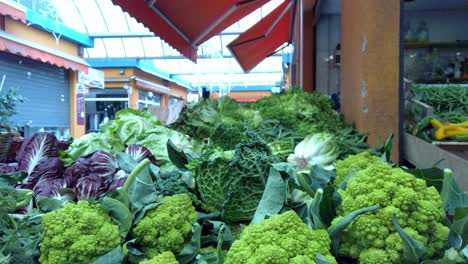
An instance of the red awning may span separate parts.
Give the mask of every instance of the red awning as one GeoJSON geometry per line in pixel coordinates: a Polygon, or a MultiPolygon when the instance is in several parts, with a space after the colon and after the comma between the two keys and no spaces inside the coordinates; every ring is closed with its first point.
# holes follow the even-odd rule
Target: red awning
{"type": "Polygon", "coordinates": [[[23,6],[15,2],[9,1],[0,0],[0,15],[7,16],[8,16],[16,20],[19,20],[26,24],[26,14],[23,6]]]}
{"type": "Polygon", "coordinates": [[[157,94],[170,94],[171,90],[170,88],[151,82],[141,79],[137,79],[136,82],[136,86],[141,89],[144,90],[153,92],[157,94]]]}
{"type": "Polygon", "coordinates": [[[286,0],[274,10],[260,21],[229,44],[228,47],[233,55],[237,60],[245,72],[249,72],[252,69],[267,57],[273,54],[283,43],[291,42],[294,23],[295,8],[296,0],[286,0]]]}
{"type": "Polygon", "coordinates": [[[50,48],[42,46],[24,39],[19,38],[10,34],[0,31],[0,51],[5,51],[14,54],[40,61],[60,67],[68,69],[75,71],[79,71],[87,73],[89,67],[85,60],[81,58],[69,55],[63,52],[54,50],[50,48]]]}
{"type": "Polygon", "coordinates": [[[270,0],[160,0],[112,0],[114,4],[119,5],[133,17],[143,24],[186,57],[195,62],[197,57],[197,47],[215,35],[219,33],[263,5],[270,0]]]}

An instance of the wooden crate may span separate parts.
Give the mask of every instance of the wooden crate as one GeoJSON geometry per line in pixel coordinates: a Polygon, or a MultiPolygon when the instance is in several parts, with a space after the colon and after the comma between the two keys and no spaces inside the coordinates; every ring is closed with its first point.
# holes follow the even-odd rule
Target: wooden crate
{"type": "Polygon", "coordinates": [[[425,103],[415,99],[411,99],[407,104],[406,114],[408,119],[415,122],[416,123],[420,120],[424,119],[425,117],[430,116],[434,114],[434,110],[433,107],[425,103]]]}
{"type": "Polygon", "coordinates": [[[417,167],[422,168],[427,168],[440,161],[437,167],[444,168],[448,168],[453,169],[454,177],[460,186],[464,191],[468,191],[468,161],[462,157],[437,146],[436,144],[431,144],[419,138],[408,133],[405,133],[404,138],[404,158],[417,167]]]}

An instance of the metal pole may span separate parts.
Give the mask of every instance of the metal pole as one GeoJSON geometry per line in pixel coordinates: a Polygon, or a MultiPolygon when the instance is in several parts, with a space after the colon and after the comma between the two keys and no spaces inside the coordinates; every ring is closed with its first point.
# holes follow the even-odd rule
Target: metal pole
{"type": "Polygon", "coordinates": [[[300,56],[299,75],[299,82],[301,89],[304,89],[303,84],[303,62],[304,64],[303,57],[304,59],[303,52],[304,48],[303,47],[303,21],[303,0],[299,0],[299,7],[300,17],[299,21],[300,25],[300,56]]]}

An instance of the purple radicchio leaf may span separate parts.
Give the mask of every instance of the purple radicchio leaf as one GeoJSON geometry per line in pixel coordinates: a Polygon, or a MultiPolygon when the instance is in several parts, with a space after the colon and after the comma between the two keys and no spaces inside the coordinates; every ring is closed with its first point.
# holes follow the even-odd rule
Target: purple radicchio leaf
{"type": "Polygon", "coordinates": [[[125,153],[129,154],[134,160],[138,163],[147,158],[151,160],[154,160],[154,158],[150,150],[144,146],[142,145],[130,145],[125,149],[125,153]]]}
{"type": "Polygon", "coordinates": [[[35,186],[34,185],[33,191],[36,196],[53,197],[61,197],[60,190],[67,188],[66,182],[64,178],[63,177],[55,178],[50,177],[46,177],[39,180],[35,186]]]}
{"type": "Polygon", "coordinates": [[[63,162],[57,157],[47,158],[41,160],[41,161],[28,176],[23,182],[24,186],[28,187],[28,188],[33,190],[36,195],[40,195],[49,197],[51,195],[57,193],[59,189],[67,187],[63,178],[64,169],[65,170],[63,162]],[[47,182],[51,183],[54,179],[62,179],[53,184],[55,186],[49,186],[45,183],[47,182]]]}
{"type": "Polygon", "coordinates": [[[54,134],[46,133],[37,133],[32,136],[24,141],[17,153],[16,158],[18,165],[19,170],[25,171],[29,174],[31,174],[37,165],[42,161],[50,157],[57,157],[57,150],[58,141],[54,134]]]}
{"type": "Polygon", "coordinates": [[[79,200],[97,199],[105,195],[109,185],[113,182],[113,177],[118,169],[117,160],[109,153],[101,151],[98,151],[82,157],[74,164],[65,171],[64,178],[67,184],[71,184],[74,191],[79,200]]]}
{"type": "Polygon", "coordinates": [[[111,192],[116,189],[123,186],[128,176],[123,170],[118,170],[114,175],[113,180],[109,187],[108,188],[107,192],[111,192]]]}

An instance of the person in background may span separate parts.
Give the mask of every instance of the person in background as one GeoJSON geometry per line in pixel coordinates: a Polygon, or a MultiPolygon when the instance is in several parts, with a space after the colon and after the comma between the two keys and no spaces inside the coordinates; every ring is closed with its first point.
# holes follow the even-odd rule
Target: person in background
{"type": "Polygon", "coordinates": [[[334,110],[339,112],[340,110],[340,102],[339,93],[334,93],[332,94],[331,94],[330,98],[334,103],[334,110]]]}
{"type": "Polygon", "coordinates": [[[205,99],[209,99],[210,97],[210,91],[206,88],[208,87],[202,87],[202,97],[205,101],[205,99]]]}

